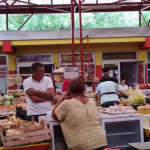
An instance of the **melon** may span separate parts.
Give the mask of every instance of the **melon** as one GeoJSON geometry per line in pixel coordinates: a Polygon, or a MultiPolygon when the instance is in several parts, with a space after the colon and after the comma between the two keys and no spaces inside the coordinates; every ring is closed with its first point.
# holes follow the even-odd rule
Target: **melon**
{"type": "Polygon", "coordinates": [[[139,111],[145,111],[145,106],[140,106],[136,109],[139,111]]]}
{"type": "Polygon", "coordinates": [[[148,110],[150,110],[150,105],[145,105],[145,109],[148,110]]]}

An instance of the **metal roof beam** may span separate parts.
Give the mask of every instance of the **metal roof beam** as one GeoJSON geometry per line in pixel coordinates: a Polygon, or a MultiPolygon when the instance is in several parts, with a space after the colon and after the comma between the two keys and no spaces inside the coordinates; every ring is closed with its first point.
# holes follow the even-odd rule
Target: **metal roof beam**
{"type": "Polygon", "coordinates": [[[150,7],[150,5],[148,6],[147,6],[141,9],[140,11],[143,11],[150,7]]]}
{"type": "MultiPolygon", "coordinates": [[[[58,5],[52,5],[54,6],[50,5],[40,5],[33,3],[31,3],[25,2],[23,3],[31,4],[33,4],[29,6],[34,7],[34,6],[37,7],[46,7],[44,6],[49,7],[63,7],[61,8],[66,7],[70,7],[70,4],[58,5]]],[[[95,4],[97,3],[93,4],[82,4],[82,6],[95,6],[110,5],[115,5],[112,3],[105,3],[99,4],[101,3],[95,4]]],[[[133,3],[124,3],[120,5],[125,6],[123,5],[128,6],[133,5],[131,6],[135,5],[150,4],[150,2],[140,3],[139,2],[135,3],[131,2],[133,3]]],[[[29,5],[13,5],[13,7],[26,7],[29,5]]],[[[74,6],[78,6],[78,4],[74,4],[74,6]]],[[[2,5],[1,5],[0,6],[1,7],[7,7],[2,5]]],[[[13,8],[11,6],[6,6],[8,7],[9,7],[13,8]]],[[[20,2],[22,2],[24,1],[20,1],[20,0],[18,1],[20,2]]]]}
{"type": "Polygon", "coordinates": [[[27,19],[21,26],[18,30],[19,31],[28,21],[33,15],[32,13],[27,19]]]}
{"type": "Polygon", "coordinates": [[[148,25],[141,11],[141,15],[146,25],[147,27],[148,25]]]}
{"type": "Polygon", "coordinates": [[[9,5],[6,0],[2,0],[2,2],[4,2],[8,7],[9,5]]]}
{"type": "MultiPolygon", "coordinates": [[[[27,4],[31,5],[30,4],[38,6],[36,5],[39,5],[35,3],[31,3],[30,1],[27,2],[19,0],[17,1],[23,3],[27,4]]],[[[22,6],[21,4],[20,6],[22,6]]],[[[29,5],[25,5],[27,6],[29,5]]]]}
{"type": "Polygon", "coordinates": [[[20,0],[14,0],[14,2],[10,5],[12,6],[18,1],[20,0]]]}
{"type": "Polygon", "coordinates": [[[66,13],[70,13],[72,11],[68,11],[60,9],[50,8],[46,8],[49,9],[57,11],[66,13]]]}

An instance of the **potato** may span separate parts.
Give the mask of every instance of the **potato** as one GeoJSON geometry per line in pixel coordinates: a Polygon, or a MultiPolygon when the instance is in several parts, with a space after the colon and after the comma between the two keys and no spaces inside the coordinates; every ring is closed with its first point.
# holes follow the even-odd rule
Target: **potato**
{"type": "Polygon", "coordinates": [[[29,127],[29,124],[24,124],[24,127],[29,127]]]}
{"type": "Polygon", "coordinates": [[[145,105],[145,110],[150,110],[150,105],[145,105]]]}
{"type": "Polygon", "coordinates": [[[128,106],[128,108],[133,109],[134,109],[132,106],[128,106]]]}
{"type": "Polygon", "coordinates": [[[139,111],[145,111],[145,106],[140,106],[136,109],[139,111]]]}
{"type": "Polygon", "coordinates": [[[5,130],[7,130],[11,128],[9,125],[4,125],[3,128],[5,130]]]}

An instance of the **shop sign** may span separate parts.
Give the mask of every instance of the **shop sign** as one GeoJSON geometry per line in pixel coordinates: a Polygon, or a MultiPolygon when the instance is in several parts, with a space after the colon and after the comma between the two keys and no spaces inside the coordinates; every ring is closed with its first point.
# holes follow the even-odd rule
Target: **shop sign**
{"type": "Polygon", "coordinates": [[[6,65],[7,64],[6,57],[7,56],[0,56],[0,65],[6,65]]]}
{"type": "Polygon", "coordinates": [[[78,67],[65,67],[64,70],[64,78],[66,79],[70,78],[79,77],[79,74],[78,67]]]}
{"type": "Polygon", "coordinates": [[[30,56],[19,56],[18,58],[18,62],[39,62],[37,61],[44,62],[52,62],[52,55],[32,55],[30,56]]]}
{"type": "MultiPolygon", "coordinates": [[[[60,59],[60,63],[63,63],[61,64],[66,63],[72,63],[73,59],[72,54],[61,54],[60,59]]],[[[80,54],[75,54],[75,62],[81,62],[81,59],[80,54]]],[[[88,62],[88,54],[83,54],[83,62],[88,62]]],[[[89,54],[89,58],[90,62],[94,62],[94,59],[93,54],[89,54]]]]}
{"type": "Polygon", "coordinates": [[[103,53],[102,57],[104,61],[105,60],[111,60],[114,59],[112,60],[117,59],[136,59],[136,52],[115,52],[117,53],[113,52],[115,53],[103,53]]]}

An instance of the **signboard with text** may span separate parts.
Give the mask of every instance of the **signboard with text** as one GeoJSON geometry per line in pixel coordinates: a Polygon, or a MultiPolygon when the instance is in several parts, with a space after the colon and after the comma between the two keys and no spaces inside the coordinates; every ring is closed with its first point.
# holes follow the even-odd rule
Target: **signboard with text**
{"type": "Polygon", "coordinates": [[[18,58],[18,62],[39,62],[37,61],[42,62],[52,62],[52,55],[32,55],[30,56],[19,56],[18,58]]]}
{"type": "Polygon", "coordinates": [[[136,52],[115,52],[113,53],[103,53],[102,55],[102,59],[105,60],[109,60],[122,59],[136,59],[137,57],[136,56],[136,52]]]}
{"type": "Polygon", "coordinates": [[[7,60],[6,56],[0,56],[0,65],[6,65],[7,64],[7,60]]]}
{"type": "MultiPolygon", "coordinates": [[[[72,63],[73,60],[71,52],[70,54],[60,54],[60,62],[61,64],[68,63],[72,63]]],[[[92,53],[90,53],[88,58],[88,54],[83,54],[83,62],[88,62],[89,59],[90,61],[90,62],[94,63],[94,57],[92,53]]],[[[80,54],[75,54],[75,62],[81,62],[81,59],[80,54]]]]}
{"type": "Polygon", "coordinates": [[[78,67],[65,67],[64,70],[64,78],[66,79],[70,78],[79,77],[78,67]]]}
{"type": "MultiPolygon", "coordinates": [[[[90,64],[89,69],[90,70],[87,70],[87,64],[86,66],[84,63],[83,68],[85,72],[87,71],[91,72],[90,73],[94,74],[94,64],[90,64]]],[[[74,67],[71,65],[60,65],[60,67],[74,67]]],[[[81,69],[81,65],[76,65],[74,66],[78,67],[80,73],[81,69]]]]}

